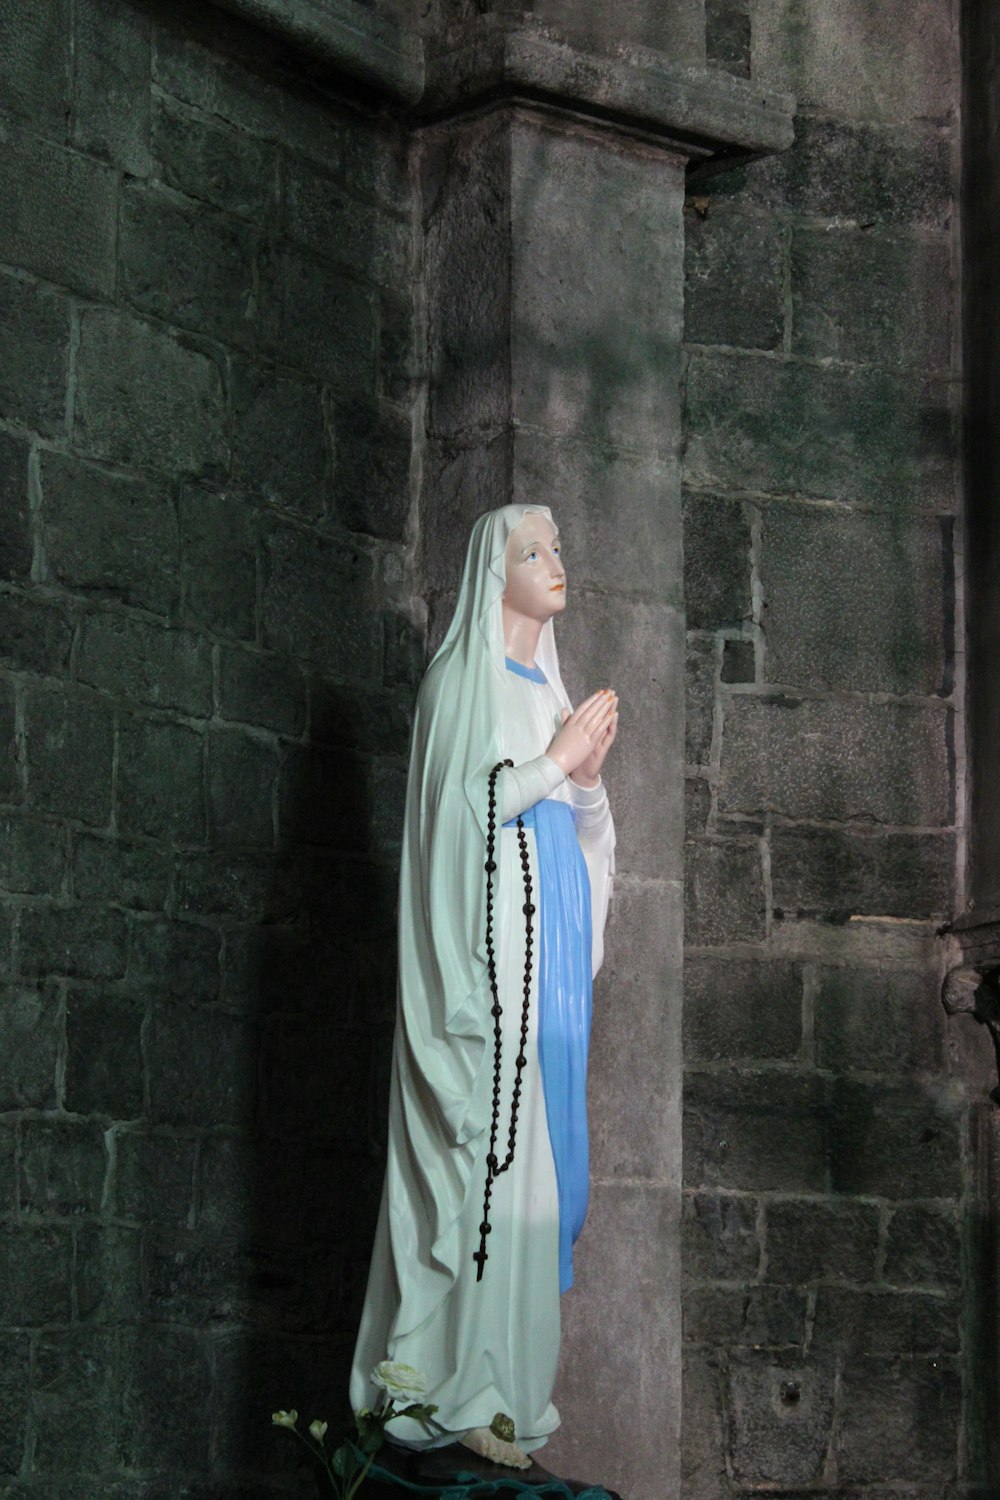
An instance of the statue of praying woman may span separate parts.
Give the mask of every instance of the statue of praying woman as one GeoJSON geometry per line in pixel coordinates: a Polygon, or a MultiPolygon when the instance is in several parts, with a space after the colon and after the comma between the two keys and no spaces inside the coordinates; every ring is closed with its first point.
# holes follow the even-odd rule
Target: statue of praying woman
{"type": "Polygon", "coordinates": [[[561,682],[552,621],[565,608],[567,583],[559,533],[546,506],[510,505],[481,517],[472,531],[454,617],[421,685],[415,712],[400,875],[398,1008],[392,1068],[387,1171],[350,1389],[354,1410],[375,1404],[369,1372],[386,1357],[423,1371],[440,1432],[403,1417],[388,1428],[393,1440],[419,1449],[458,1441],[492,1461],[521,1469],[560,1423],[552,1398],[560,1341],[560,1295],[573,1284],[573,1248],[588,1209],[589,1169],[585,1094],[593,977],[600,965],[613,869],[614,829],[600,772],[619,726],[617,696],[603,688],[572,710],[561,682]]]}

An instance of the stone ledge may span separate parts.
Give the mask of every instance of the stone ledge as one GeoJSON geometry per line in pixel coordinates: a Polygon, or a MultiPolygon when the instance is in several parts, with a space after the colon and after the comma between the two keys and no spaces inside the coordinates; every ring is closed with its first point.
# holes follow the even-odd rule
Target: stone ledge
{"type": "Polygon", "coordinates": [[[725,74],[673,66],[663,54],[640,48],[620,48],[611,56],[587,52],[541,27],[486,18],[426,49],[422,37],[351,0],[214,0],[215,4],[290,43],[326,67],[406,108],[413,124],[439,120],[504,101],[529,103],[660,142],[695,161],[725,164],[784,149],[792,143],[794,100],[725,74]]]}

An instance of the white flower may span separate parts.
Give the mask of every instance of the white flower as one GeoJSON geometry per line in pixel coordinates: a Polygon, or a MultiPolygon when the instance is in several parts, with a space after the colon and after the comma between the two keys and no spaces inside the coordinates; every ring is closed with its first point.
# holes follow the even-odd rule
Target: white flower
{"type": "Polygon", "coordinates": [[[400,1362],[385,1360],[375,1367],[371,1377],[373,1384],[386,1391],[390,1399],[400,1405],[407,1405],[414,1402],[426,1392],[427,1382],[424,1374],[410,1365],[400,1362]]]}
{"type": "Polygon", "coordinates": [[[272,1414],[272,1422],[277,1425],[289,1428],[294,1428],[297,1422],[298,1416],[297,1410],[284,1411],[280,1410],[272,1414]]]}
{"type": "Polygon", "coordinates": [[[309,1431],[313,1438],[318,1442],[322,1442],[328,1428],[328,1423],[317,1419],[311,1422],[309,1426],[309,1431]]]}

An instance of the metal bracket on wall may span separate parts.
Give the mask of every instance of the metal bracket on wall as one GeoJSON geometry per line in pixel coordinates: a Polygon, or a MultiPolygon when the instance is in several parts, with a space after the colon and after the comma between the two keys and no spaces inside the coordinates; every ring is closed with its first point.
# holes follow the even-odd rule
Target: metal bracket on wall
{"type": "Polygon", "coordinates": [[[992,960],[973,965],[963,965],[953,969],[945,977],[942,992],[942,1002],[948,1016],[969,1015],[978,1023],[986,1027],[992,1040],[997,1061],[998,1083],[989,1093],[994,1103],[1000,1105],[1000,962],[992,960]]]}

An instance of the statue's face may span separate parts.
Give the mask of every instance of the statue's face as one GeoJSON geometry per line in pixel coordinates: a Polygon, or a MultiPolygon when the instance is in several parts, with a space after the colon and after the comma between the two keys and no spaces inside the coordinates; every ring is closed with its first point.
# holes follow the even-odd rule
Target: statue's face
{"type": "Polygon", "coordinates": [[[529,512],[510,533],[505,552],[505,586],[503,601],[508,609],[525,617],[544,622],[565,608],[566,582],[558,531],[544,515],[529,512]]]}

